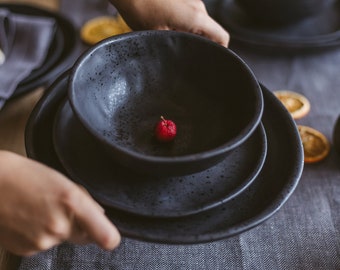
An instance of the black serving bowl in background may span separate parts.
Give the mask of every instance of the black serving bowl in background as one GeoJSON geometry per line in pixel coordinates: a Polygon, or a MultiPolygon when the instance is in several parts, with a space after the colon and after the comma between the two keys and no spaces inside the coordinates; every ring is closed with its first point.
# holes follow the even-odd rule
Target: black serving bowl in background
{"type": "Polygon", "coordinates": [[[75,64],[70,74],[68,98],[75,115],[89,132],[95,137],[115,161],[138,172],[156,175],[172,176],[189,174],[207,169],[222,160],[248,138],[258,126],[263,112],[263,101],[261,89],[254,75],[242,59],[230,50],[200,36],[172,31],[141,31],[116,36],[99,43],[84,53],[75,64]],[[177,126],[177,135],[171,143],[160,143],[155,139],[154,128],[161,116],[173,120],[177,126]]]}
{"type": "Polygon", "coordinates": [[[294,24],[300,21],[319,14],[323,12],[327,9],[332,7],[337,0],[234,0],[247,15],[257,22],[265,24],[268,24],[268,26],[285,26],[289,25],[294,24]]]}

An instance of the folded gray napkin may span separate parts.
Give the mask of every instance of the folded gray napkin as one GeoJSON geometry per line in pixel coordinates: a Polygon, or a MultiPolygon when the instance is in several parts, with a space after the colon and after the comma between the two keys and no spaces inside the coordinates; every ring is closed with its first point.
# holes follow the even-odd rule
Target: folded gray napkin
{"type": "Polygon", "coordinates": [[[41,66],[46,57],[51,42],[54,35],[56,22],[53,18],[40,17],[13,13],[6,9],[0,9],[0,47],[4,54],[5,58],[3,64],[0,65],[0,109],[15,91],[19,83],[24,79],[35,69],[41,66]]]}

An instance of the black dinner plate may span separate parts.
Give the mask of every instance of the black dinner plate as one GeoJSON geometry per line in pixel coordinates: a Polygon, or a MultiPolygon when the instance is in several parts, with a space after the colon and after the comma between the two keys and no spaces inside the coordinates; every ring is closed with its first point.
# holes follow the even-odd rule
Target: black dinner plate
{"type": "Polygon", "coordinates": [[[11,99],[19,96],[46,84],[48,84],[67,69],[74,62],[76,50],[79,43],[78,33],[72,23],[68,19],[64,18],[61,14],[29,5],[5,3],[1,3],[0,8],[5,8],[15,13],[35,16],[46,17],[54,19],[56,23],[56,27],[55,34],[45,60],[41,66],[30,73],[19,85],[11,97],[11,99]]]}
{"type": "Polygon", "coordinates": [[[303,20],[297,23],[283,27],[258,23],[247,16],[242,9],[238,7],[234,0],[215,0],[213,4],[212,1],[209,6],[212,11],[212,16],[231,34],[231,46],[234,42],[252,46],[276,48],[292,50],[302,49],[304,50],[328,48],[340,45],[340,3],[336,4],[334,7],[322,12],[318,15],[303,20]]]}
{"type": "MultiPolygon", "coordinates": [[[[264,163],[267,149],[266,137],[262,123],[247,142],[239,147],[220,163],[204,171],[180,177],[152,177],[138,174],[131,170],[117,164],[97,143],[81,124],[74,114],[67,99],[61,105],[56,115],[53,136],[54,148],[61,163],[71,178],[84,186],[95,199],[104,205],[139,215],[159,217],[176,217],[194,214],[214,207],[235,197],[253,181],[260,171],[264,163]]],[[[57,87],[67,88],[63,81],[57,87]]]]}
{"type": "MultiPolygon", "coordinates": [[[[155,217],[146,217],[133,214],[110,207],[105,207],[107,215],[119,229],[123,236],[153,242],[180,244],[191,244],[212,241],[232,236],[253,228],[269,218],[281,208],[293,192],[298,184],[303,168],[303,150],[296,124],[281,103],[269,90],[262,86],[265,106],[262,120],[267,136],[267,155],[265,163],[260,173],[252,183],[236,197],[211,209],[188,216],[171,218],[155,217]]],[[[65,97],[65,85],[67,81],[67,74],[55,82],[45,93],[32,112],[26,127],[25,140],[27,155],[52,167],[63,170],[54,150],[52,139],[53,122],[58,108],[65,97]]]]}

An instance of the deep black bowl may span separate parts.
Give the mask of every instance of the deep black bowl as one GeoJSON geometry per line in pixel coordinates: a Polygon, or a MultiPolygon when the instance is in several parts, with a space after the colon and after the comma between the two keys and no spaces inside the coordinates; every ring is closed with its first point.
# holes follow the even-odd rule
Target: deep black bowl
{"type": "Polygon", "coordinates": [[[120,35],[103,41],[86,51],[74,65],[69,81],[69,101],[76,116],[85,127],[118,162],[135,170],[144,173],[159,175],[184,175],[204,170],[224,159],[226,155],[243,143],[253,132],[260,122],[263,109],[262,93],[256,78],[245,62],[230,50],[202,37],[196,35],[171,31],[143,31],[120,35]],[[171,143],[160,143],[155,139],[154,128],[161,115],[176,122],[178,132],[176,138],[171,143]]]}

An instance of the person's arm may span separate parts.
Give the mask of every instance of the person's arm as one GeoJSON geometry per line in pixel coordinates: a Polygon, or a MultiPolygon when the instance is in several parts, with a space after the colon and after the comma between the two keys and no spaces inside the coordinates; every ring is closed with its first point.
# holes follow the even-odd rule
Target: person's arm
{"type": "Polygon", "coordinates": [[[80,244],[94,242],[104,249],[113,249],[119,244],[120,240],[119,232],[106,217],[103,210],[85,191],[58,172],[42,164],[19,155],[6,151],[0,151],[0,246],[15,254],[25,256],[48,249],[64,241],[69,241],[80,244]]]}
{"type": "Polygon", "coordinates": [[[226,47],[229,45],[229,34],[214,20],[209,16],[203,1],[199,0],[109,0],[117,9],[129,26],[134,30],[156,29],[161,30],[172,30],[189,32],[206,37],[226,47]]]}

